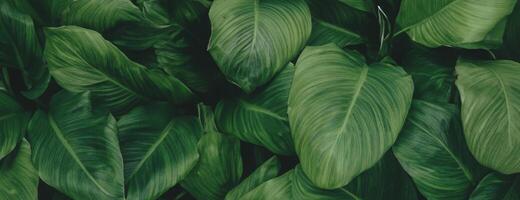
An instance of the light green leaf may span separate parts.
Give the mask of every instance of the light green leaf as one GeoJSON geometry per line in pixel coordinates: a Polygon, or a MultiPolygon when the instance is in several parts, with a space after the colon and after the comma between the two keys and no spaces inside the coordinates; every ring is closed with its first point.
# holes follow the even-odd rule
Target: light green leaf
{"type": "Polygon", "coordinates": [[[212,32],[208,49],[221,70],[228,79],[245,91],[249,93],[259,86],[265,84],[295,57],[304,46],[311,33],[311,17],[309,9],[304,0],[253,0],[215,0],[212,5],[209,14],[211,20],[212,32]]]}
{"type": "Polygon", "coordinates": [[[199,161],[195,167],[185,179],[181,183],[182,187],[186,189],[191,195],[200,200],[214,200],[223,199],[228,191],[238,184],[243,171],[243,166],[240,151],[240,141],[233,137],[219,133],[215,127],[213,114],[209,107],[198,105],[202,115],[200,116],[205,134],[201,138],[198,143],[198,151],[200,155],[199,161]]]}
{"type": "Polygon", "coordinates": [[[191,91],[180,81],[159,71],[149,69],[128,59],[123,53],[112,44],[106,40],[97,32],[73,26],[67,26],[58,28],[50,28],[46,31],[47,41],[46,39],[45,58],[49,64],[50,72],[60,86],[74,92],[91,91],[95,103],[100,107],[105,107],[116,112],[122,112],[141,102],[151,100],[159,100],[180,103],[189,100],[192,96],[191,91]]]}
{"type": "Polygon", "coordinates": [[[237,186],[229,192],[227,194],[225,200],[235,200],[240,199],[240,197],[246,194],[261,184],[275,177],[279,174],[281,165],[279,160],[277,157],[273,156],[256,169],[254,172],[245,179],[237,186]]]}
{"type": "Polygon", "coordinates": [[[27,90],[21,93],[30,99],[35,99],[42,95],[48,85],[50,78],[49,72],[44,65],[42,59],[42,50],[38,39],[36,30],[33,21],[30,16],[22,13],[6,2],[0,2],[0,64],[6,66],[15,68],[20,70],[26,86],[27,90]]]}
{"type": "Polygon", "coordinates": [[[232,99],[226,99],[219,102],[215,111],[217,123],[223,132],[231,134],[247,142],[263,146],[277,154],[289,155],[294,154],[294,145],[291,137],[287,114],[287,103],[289,92],[295,69],[291,62],[269,83],[263,88],[250,95],[246,95],[232,99]]]}
{"type": "Polygon", "coordinates": [[[199,157],[197,150],[197,143],[201,130],[200,124],[195,117],[181,116],[176,116],[173,108],[165,104],[154,104],[135,108],[129,113],[125,115],[118,121],[119,139],[123,156],[125,169],[125,181],[127,184],[127,199],[156,199],[163,193],[172,187],[185,177],[195,165],[199,157]]]}
{"type": "Polygon", "coordinates": [[[516,175],[511,175],[507,176],[494,172],[492,172],[482,179],[471,195],[469,200],[516,200],[520,199],[520,176],[516,175]]]}
{"type": "Polygon", "coordinates": [[[333,44],[316,47],[307,47],[303,52],[296,65],[296,71],[289,97],[289,120],[297,154],[300,159],[302,167],[305,173],[316,186],[326,189],[338,188],[347,184],[356,176],[374,165],[394,143],[405,120],[412,97],[413,87],[411,77],[398,67],[383,63],[377,63],[367,66],[362,56],[355,52],[345,52],[333,44]]]}
{"type": "Polygon", "coordinates": [[[27,124],[29,120],[30,116],[15,100],[6,94],[2,91],[0,91],[0,160],[3,158],[13,150],[25,134],[27,124]]]}
{"type": "Polygon", "coordinates": [[[406,171],[413,179],[421,193],[428,199],[467,199],[472,189],[478,178],[475,173],[476,163],[471,156],[464,141],[455,106],[448,104],[435,104],[424,101],[416,100],[412,104],[406,123],[397,141],[393,147],[393,151],[401,164],[406,171]]]}
{"type": "Polygon", "coordinates": [[[518,76],[520,73],[520,63],[506,60],[490,61],[481,61],[459,60],[456,67],[456,72],[458,76],[456,83],[460,94],[462,106],[461,111],[465,137],[470,151],[481,164],[485,166],[505,174],[520,173],[520,157],[515,155],[520,155],[520,123],[517,122],[520,117],[520,102],[520,80],[518,76]]]}
{"type": "Polygon", "coordinates": [[[406,32],[413,40],[429,47],[448,46],[462,46],[465,44],[474,43],[482,41],[486,36],[495,26],[500,21],[506,16],[510,14],[517,0],[497,0],[489,1],[467,0],[403,0],[401,4],[401,8],[397,18],[397,23],[400,28],[399,32],[406,32]]]}
{"type": "Polygon", "coordinates": [[[365,27],[367,27],[370,22],[370,17],[368,13],[357,10],[342,3],[337,0],[308,0],[313,19],[313,23],[312,32],[307,45],[314,46],[324,45],[330,43],[334,43],[340,47],[343,47],[351,45],[356,45],[365,42],[367,35],[365,32],[365,27]]]}
{"type": "Polygon", "coordinates": [[[38,184],[39,181],[38,174],[31,161],[31,149],[29,144],[24,138],[17,148],[8,156],[0,161],[0,198],[12,200],[37,200],[38,184]]]}
{"type": "Polygon", "coordinates": [[[371,12],[373,6],[373,2],[370,0],[338,0],[338,1],[343,3],[351,7],[358,9],[362,11],[369,12],[371,12]]]}
{"type": "Polygon", "coordinates": [[[124,199],[124,187],[123,162],[118,142],[116,122],[114,118],[106,112],[93,109],[89,97],[89,93],[69,93],[64,90],[52,97],[49,112],[45,112],[40,110],[36,112],[30,122],[28,127],[29,139],[33,149],[32,154],[32,160],[39,173],[40,178],[46,183],[74,199],[124,199]]]}
{"type": "Polygon", "coordinates": [[[75,0],[64,10],[62,16],[63,24],[68,25],[75,25],[80,26],[98,31],[104,31],[117,25],[124,22],[135,22],[142,19],[142,15],[138,7],[137,7],[129,0],[112,0],[108,1],[102,0],[75,0]]]}

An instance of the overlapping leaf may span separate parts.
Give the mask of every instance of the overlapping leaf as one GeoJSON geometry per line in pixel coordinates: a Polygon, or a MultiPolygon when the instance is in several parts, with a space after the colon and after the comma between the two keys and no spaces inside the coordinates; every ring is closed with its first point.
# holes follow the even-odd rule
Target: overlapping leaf
{"type": "Polygon", "coordinates": [[[493,172],[484,177],[480,182],[471,195],[469,199],[472,200],[513,200],[520,199],[520,177],[517,175],[510,175],[508,176],[493,172]]]}
{"type": "Polygon", "coordinates": [[[276,157],[272,157],[266,161],[260,166],[250,175],[246,178],[238,185],[227,193],[225,200],[234,200],[238,199],[261,184],[275,177],[279,174],[280,170],[280,160],[276,157]]]}
{"type": "Polygon", "coordinates": [[[38,173],[31,162],[31,150],[28,142],[24,138],[20,143],[19,147],[8,156],[0,161],[0,197],[11,200],[37,200],[38,181],[39,183],[38,173]]]}
{"type": "Polygon", "coordinates": [[[124,161],[125,171],[125,181],[127,184],[127,199],[155,199],[179,182],[188,174],[198,161],[197,143],[201,130],[199,122],[193,117],[181,116],[175,116],[174,111],[170,106],[163,104],[153,104],[136,108],[126,115],[122,116],[118,122],[119,138],[124,161]]]}
{"type": "Polygon", "coordinates": [[[245,141],[263,146],[275,153],[287,155],[294,154],[294,145],[291,137],[287,114],[287,103],[289,92],[295,69],[292,63],[285,67],[274,79],[263,88],[252,95],[248,95],[238,98],[226,100],[222,100],[217,106],[215,111],[217,123],[223,132],[232,134],[245,141]]]}
{"type": "Polygon", "coordinates": [[[106,112],[93,109],[89,97],[89,93],[70,93],[63,91],[54,95],[48,113],[40,110],[35,113],[29,124],[28,130],[29,134],[29,140],[33,149],[32,154],[32,160],[39,173],[40,177],[43,181],[74,199],[124,199],[123,162],[118,142],[116,122],[114,118],[106,112]]]}
{"type": "Polygon", "coordinates": [[[30,116],[15,100],[6,94],[2,91],[0,91],[0,160],[12,151],[20,141],[25,134],[27,124],[29,120],[30,116]]]}
{"type": "Polygon", "coordinates": [[[300,159],[302,168],[310,179],[318,187],[330,189],[338,188],[347,184],[356,176],[374,165],[394,143],[403,124],[412,98],[413,86],[411,78],[399,67],[381,63],[377,63],[367,67],[362,56],[354,52],[345,52],[334,45],[307,47],[298,60],[289,98],[289,120],[296,151],[300,159]]]}
{"type": "Polygon", "coordinates": [[[212,32],[208,49],[221,70],[229,80],[247,92],[251,92],[257,87],[266,83],[280,71],[304,46],[311,32],[311,17],[309,9],[304,0],[215,0],[212,5],[209,14],[211,20],[212,32]]]}
{"type": "Polygon", "coordinates": [[[485,166],[505,174],[520,173],[520,156],[513,155],[520,155],[520,124],[517,120],[520,116],[520,80],[517,75],[520,74],[520,64],[515,62],[506,60],[492,61],[481,61],[459,60],[456,67],[456,71],[458,78],[456,82],[460,95],[462,104],[461,111],[462,119],[466,141],[470,151],[481,164],[485,166]]]}
{"type": "Polygon", "coordinates": [[[61,86],[68,90],[77,92],[84,91],[91,91],[93,97],[99,106],[108,108],[117,112],[127,110],[138,103],[153,99],[158,100],[169,101],[178,103],[186,101],[192,97],[191,91],[180,81],[173,76],[169,76],[159,71],[149,69],[128,59],[125,55],[109,42],[103,39],[101,35],[93,31],[73,26],[67,26],[63,27],[48,29],[46,32],[47,39],[45,51],[45,57],[48,63],[52,75],[61,86]]]}

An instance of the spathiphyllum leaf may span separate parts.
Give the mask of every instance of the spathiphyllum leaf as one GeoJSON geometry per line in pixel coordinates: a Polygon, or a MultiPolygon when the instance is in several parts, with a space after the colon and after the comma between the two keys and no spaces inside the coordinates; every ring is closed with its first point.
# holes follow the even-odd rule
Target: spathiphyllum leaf
{"type": "Polygon", "coordinates": [[[430,47],[445,46],[463,46],[466,44],[476,43],[484,40],[488,33],[506,16],[510,14],[517,0],[497,0],[489,1],[467,0],[440,0],[436,1],[424,0],[402,0],[401,6],[397,21],[399,28],[399,32],[405,31],[414,41],[430,47]]]}
{"type": "Polygon", "coordinates": [[[195,165],[199,157],[197,150],[197,141],[201,134],[201,129],[200,124],[195,117],[181,116],[176,116],[174,110],[169,106],[165,104],[154,104],[135,108],[126,115],[122,116],[118,122],[119,138],[123,155],[125,170],[125,181],[127,185],[127,200],[156,199],[163,193],[176,184],[186,176],[195,165]]]}
{"type": "Polygon", "coordinates": [[[238,185],[227,194],[225,200],[236,200],[238,199],[261,184],[275,177],[279,174],[281,165],[279,159],[276,157],[272,157],[266,161],[260,166],[250,175],[246,178],[238,185]]]}
{"type": "Polygon", "coordinates": [[[6,94],[2,91],[0,91],[0,159],[1,159],[11,152],[23,137],[26,131],[26,127],[29,120],[30,116],[15,100],[6,94]]]}
{"type": "Polygon", "coordinates": [[[211,6],[209,16],[211,20],[212,32],[208,49],[221,70],[230,81],[249,93],[257,87],[266,83],[290,61],[304,46],[311,32],[311,15],[305,0],[215,0],[211,6]]]}
{"type": "Polygon", "coordinates": [[[234,135],[243,140],[255,144],[264,146],[274,153],[288,155],[294,154],[294,145],[291,137],[287,114],[287,103],[289,92],[295,69],[292,63],[284,68],[276,77],[263,88],[250,95],[246,95],[240,98],[230,99],[221,101],[217,106],[215,111],[217,123],[223,132],[234,135]]]}
{"type": "Polygon", "coordinates": [[[412,105],[405,125],[396,143],[393,147],[393,151],[401,164],[406,171],[413,179],[421,193],[428,199],[467,199],[479,177],[475,175],[476,162],[472,158],[465,144],[458,119],[455,106],[447,104],[435,104],[424,101],[415,100],[412,105]]]}
{"type": "Polygon", "coordinates": [[[62,192],[73,199],[124,199],[123,161],[118,143],[116,122],[114,118],[106,112],[96,110],[92,107],[88,93],[70,93],[63,91],[53,96],[48,113],[40,110],[35,113],[28,126],[29,138],[32,148],[32,160],[39,173],[40,178],[46,183],[62,192]]]}
{"type": "Polygon", "coordinates": [[[23,139],[17,148],[8,156],[0,161],[0,198],[12,200],[37,200],[37,191],[39,179],[38,178],[38,173],[31,162],[31,149],[28,142],[24,139],[23,139]]]}
{"type": "Polygon", "coordinates": [[[470,151],[481,164],[504,174],[520,173],[520,151],[520,123],[517,122],[520,117],[520,63],[506,60],[490,61],[481,61],[459,60],[456,67],[456,71],[458,78],[456,82],[460,95],[462,104],[461,111],[462,119],[466,141],[470,151]]]}
{"type": "Polygon", "coordinates": [[[42,59],[42,51],[33,21],[30,16],[22,13],[5,1],[0,2],[0,65],[15,68],[20,70],[26,86],[27,90],[22,92],[27,98],[35,99],[43,93],[47,87],[50,77],[48,70],[44,66],[42,59]]]}
{"type": "Polygon", "coordinates": [[[203,125],[204,133],[198,143],[198,151],[200,155],[198,163],[190,173],[181,183],[182,187],[186,189],[192,196],[199,200],[215,200],[224,199],[226,194],[235,186],[237,185],[239,180],[242,175],[243,168],[242,159],[240,153],[240,141],[232,136],[222,134],[217,131],[215,124],[213,114],[209,107],[202,105],[198,105],[201,112],[200,117],[203,125]]]}
{"type": "Polygon", "coordinates": [[[69,4],[69,5],[63,12],[62,16],[63,24],[80,26],[98,31],[102,31],[111,28],[120,23],[127,22],[134,22],[142,19],[142,15],[138,7],[137,7],[129,0],[112,0],[108,1],[102,0],[76,0],[69,4]]]}
{"type": "Polygon", "coordinates": [[[369,12],[372,10],[373,2],[369,0],[338,0],[338,1],[343,3],[351,7],[364,11],[369,12]]]}
{"type": "Polygon", "coordinates": [[[300,160],[303,171],[316,186],[327,189],[338,188],[347,184],[356,176],[374,165],[394,143],[405,120],[411,100],[413,91],[412,79],[399,67],[383,63],[376,63],[368,66],[361,55],[353,51],[345,52],[333,44],[316,47],[307,47],[303,52],[298,60],[289,98],[289,120],[296,151],[300,160]]]}
{"type": "Polygon", "coordinates": [[[492,172],[483,178],[470,196],[469,200],[515,200],[520,199],[520,176],[516,175],[510,175],[506,176],[495,172],[492,172]]]}
{"type": "Polygon", "coordinates": [[[58,28],[51,28],[46,31],[46,40],[45,57],[49,65],[50,72],[59,85],[73,92],[90,91],[98,107],[105,107],[117,112],[125,111],[140,102],[151,100],[161,100],[177,103],[184,102],[192,97],[192,93],[182,82],[175,78],[157,70],[151,70],[130,60],[118,49],[114,45],[107,41],[97,32],[74,26],[67,26],[58,28]]]}
{"type": "Polygon", "coordinates": [[[313,22],[312,32],[307,45],[313,46],[324,45],[330,43],[334,43],[340,47],[359,44],[363,43],[366,39],[366,35],[362,34],[364,31],[364,27],[368,27],[370,20],[368,13],[362,12],[336,0],[308,0],[311,11],[313,22]]]}

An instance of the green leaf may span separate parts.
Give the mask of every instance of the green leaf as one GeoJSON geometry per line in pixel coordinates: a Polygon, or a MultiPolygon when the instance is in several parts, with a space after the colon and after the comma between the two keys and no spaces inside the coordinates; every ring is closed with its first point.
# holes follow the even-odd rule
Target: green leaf
{"type": "Polygon", "coordinates": [[[371,12],[373,5],[372,6],[373,2],[370,0],[338,0],[338,1],[343,3],[349,6],[357,9],[363,11],[367,12],[371,12]]]}
{"type": "Polygon", "coordinates": [[[409,36],[415,41],[429,47],[446,46],[464,46],[464,44],[475,43],[484,40],[486,36],[495,26],[499,22],[506,16],[510,14],[517,0],[503,0],[485,1],[463,0],[440,0],[436,1],[424,0],[403,0],[401,4],[401,8],[397,18],[397,23],[400,28],[399,33],[406,31],[409,36]]]}
{"type": "Polygon", "coordinates": [[[465,137],[470,151],[481,164],[485,166],[505,174],[520,173],[520,157],[511,155],[520,155],[520,123],[517,122],[520,117],[520,80],[517,75],[520,74],[520,63],[506,60],[490,61],[481,61],[459,60],[456,67],[456,71],[458,78],[456,82],[460,95],[462,104],[461,111],[465,137]]]}
{"type": "Polygon", "coordinates": [[[472,200],[515,200],[520,199],[520,176],[516,175],[511,175],[507,176],[494,172],[492,172],[482,179],[471,195],[469,199],[472,200]]]}
{"type": "Polygon", "coordinates": [[[478,179],[475,173],[476,163],[471,156],[464,141],[457,115],[455,106],[448,104],[435,104],[424,101],[415,100],[412,104],[406,123],[397,141],[393,147],[393,151],[404,169],[413,179],[421,193],[428,199],[467,199],[474,185],[478,179]]]}
{"type": "Polygon", "coordinates": [[[42,50],[40,46],[35,27],[33,21],[30,16],[20,12],[6,2],[2,2],[0,5],[0,64],[15,68],[20,70],[26,86],[27,90],[21,93],[30,99],[35,99],[42,95],[48,85],[50,78],[49,72],[44,65],[42,59],[42,50]]]}
{"type": "Polygon", "coordinates": [[[180,81],[159,71],[149,69],[128,59],[122,52],[96,32],[78,27],[72,26],[46,29],[46,40],[45,57],[49,64],[50,72],[60,86],[74,92],[91,91],[96,105],[108,108],[113,111],[122,112],[143,101],[156,100],[169,101],[175,103],[181,103],[189,100],[192,96],[191,91],[180,81]]]}
{"type": "Polygon", "coordinates": [[[38,191],[38,181],[39,183],[38,173],[31,162],[31,149],[29,144],[24,138],[18,147],[7,157],[0,161],[0,197],[11,200],[36,200],[38,191]]]}
{"type": "Polygon", "coordinates": [[[212,111],[207,106],[199,105],[201,112],[201,119],[205,133],[198,142],[198,151],[200,155],[199,161],[195,167],[185,179],[181,183],[182,187],[186,189],[191,195],[200,200],[212,200],[223,199],[229,190],[238,184],[243,171],[243,166],[240,151],[240,141],[233,137],[219,133],[216,129],[214,123],[214,119],[212,111]]]}
{"type": "Polygon", "coordinates": [[[200,135],[201,129],[199,122],[193,117],[183,116],[176,116],[173,111],[173,108],[165,104],[154,104],[135,108],[131,112],[121,117],[118,122],[119,138],[124,161],[125,171],[125,181],[127,184],[127,199],[155,199],[172,187],[185,177],[195,165],[199,157],[197,150],[198,135],[200,135]]]}
{"type": "Polygon", "coordinates": [[[313,23],[312,32],[307,45],[314,46],[324,45],[330,43],[334,43],[340,47],[345,47],[351,45],[355,45],[363,43],[367,39],[366,28],[371,23],[371,19],[368,13],[357,10],[342,3],[337,0],[308,0],[313,19],[313,23]]]}
{"type": "Polygon", "coordinates": [[[374,165],[392,145],[395,141],[404,122],[411,102],[413,87],[411,77],[398,67],[383,63],[377,63],[367,66],[362,56],[355,52],[345,52],[333,44],[316,47],[307,47],[303,52],[296,65],[296,70],[289,97],[289,120],[296,151],[301,162],[302,168],[316,186],[326,189],[338,188],[347,184],[356,176],[374,165]]]}
{"type": "Polygon", "coordinates": [[[228,79],[248,93],[252,92],[255,88],[268,82],[272,78],[297,55],[304,46],[311,33],[311,18],[309,9],[304,0],[281,1],[277,0],[215,0],[212,5],[209,14],[211,20],[212,32],[208,49],[221,70],[228,79]]]}
{"type": "Polygon", "coordinates": [[[225,200],[236,200],[238,199],[261,184],[275,177],[280,173],[280,169],[281,165],[279,160],[277,157],[273,156],[256,169],[254,172],[245,179],[237,186],[229,192],[227,194],[225,200]]]}
{"type": "Polygon", "coordinates": [[[452,91],[454,87],[455,76],[454,75],[454,68],[457,57],[457,53],[446,48],[430,49],[415,43],[409,42],[399,46],[399,52],[403,52],[403,55],[399,62],[410,75],[411,75],[414,82],[414,98],[434,102],[442,102],[447,103],[452,95],[452,91]]]}
{"type": "Polygon", "coordinates": [[[289,92],[295,69],[291,62],[269,83],[263,88],[250,95],[246,95],[231,99],[226,99],[219,102],[215,111],[217,123],[223,132],[231,134],[247,142],[259,145],[264,146],[271,151],[278,154],[289,155],[294,154],[294,145],[291,137],[287,114],[287,103],[289,92]]]}
{"type": "Polygon", "coordinates": [[[0,159],[4,158],[8,154],[13,150],[25,134],[27,124],[29,120],[30,116],[15,100],[6,94],[2,91],[0,91],[0,159]]]}
{"type": "Polygon", "coordinates": [[[295,170],[291,170],[278,177],[272,179],[263,183],[254,189],[242,196],[239,200],[246,200],[250,199],[261,200],[282,199],[287,200],[292,200],[292,182],[294,171],[295,170]]]}
{"type": "Polygon", "coordinates": [[[126,22],[134,22],[142,19],[142,15],[138,7],[137,7],[129,0],[112,0],[108,1],[102,0],[75,0],[64,10],[62,16],[63,24],[68,25],[75,25],[80,26],[98,31],[104,31],[117,25],[126,22]]]}
{"type": "Polygon", "coordinates": [[[63,91],[53,96],[50,106],[50,110],[46,112],[40,110],[36,112],[30,122],[28,127],[29,139],[33,149],[32,160],[39,173],[41,179],[46,183],[74,199],[124,199],[124,187],[123,162],[118,142],[116,122],[114,118],[106,112],[93,109],[89,97],[89,93],[70,93],[63,91]]]}

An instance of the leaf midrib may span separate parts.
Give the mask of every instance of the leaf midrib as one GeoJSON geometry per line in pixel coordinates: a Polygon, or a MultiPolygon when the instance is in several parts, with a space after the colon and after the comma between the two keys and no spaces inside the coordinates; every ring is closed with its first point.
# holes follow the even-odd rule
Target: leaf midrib
{"type": "Polygon", "coordinates": [[[50,122],[51,128],[55,131],[53,131],[58,138],[61,143],[74,160],[79,166],[81,169],[94,184],[97,187],[105,194],[109,196],[113,196],[111,194],[100,185],[86,168],[81,161],[72,147],[64,136],[64,135],[51,114],[48,114],[49,124],[50,122]]]}
{"type": "Polygon", "coordinates": [[[251,111],[256,112],[267,115],[274,118],[284,121],[288,121],[287,118],[283,117],[272,111],[260,106],[248,102],[244,100],[240,100],[239,102],[243,105],[246,110],[250,110],[251,111]]]}
{"type": "Polygon", "coordinates": [[[361,200],[361,198],[355,195],[346,189],[345,189],[341,187],[340,189],[339,187],[339,189],[356,200],[361,200]]]}
{"type": "Polygon", "coordinates": [[[471,174],[464,164],[459,160],[451,150],[443,142],[427,129],[413,119],[410,118],[409,121],[411,123],[418,128],[428,135],[428,136],[432,138],[441,145],[441,147],[447,151],[451,158],[452,157],[453,158],[459,167],[463,172],[463,173],[468,180],[470,184],[473,184],[473,178],[471,174]]]}
{"type": "Polygon", "coordinates": [[[132,172],[127,179],[127,181],[131,180],[137,173],[148,159],[156,150],[158,146],[162,143],[169,134],[171,129],[174,127],[175,122],[176,121],[172,119],[165,127],[162,131],[161,130],[160,136],[156,142],[150,147],[143,157],[136,166],[132,172]]]}
{"type": "Polygon", "coordinates": [[[512,123],[510,110],[512,109],[509,101],[509,97],[507,91],[506,93],[506,88],[501,76],[493,69],[490,67],[483,67],[493,73],[497,78],[501,86],[501,90],[504,95],[504,101],[506,105],[506,112],[508,124],[507,122],[508,141],[508,145],[512,147],[513,146],[512,142],[513,140],[512,136],[511,123],[512,123]]]}
{"type": "Polygon", "coordinates": [[[343,28],[339,27],[335,25],[319,19],[313,17],[313,20],[322,25],[326,27],[340,32],[356,38],[357,39],[361,40],[361,36],[358,34],[343,28]]]}

